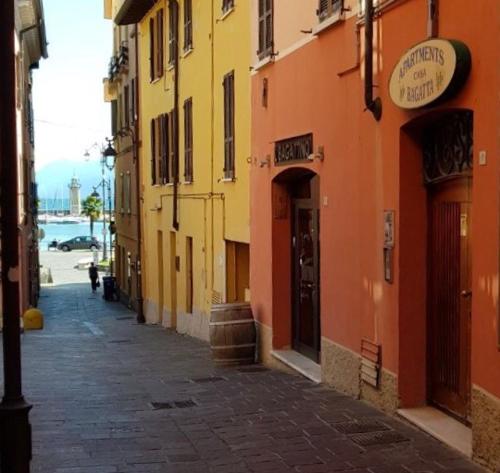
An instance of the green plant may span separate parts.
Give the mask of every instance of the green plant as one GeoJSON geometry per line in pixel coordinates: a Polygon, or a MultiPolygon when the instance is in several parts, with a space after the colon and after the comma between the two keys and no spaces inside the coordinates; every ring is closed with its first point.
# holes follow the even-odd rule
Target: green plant
{"type": "Polygon", "coordinates": [[[90,221],[90,235],[93,236],[94,232],[94,222],[100,217],[102,209],[102,201],[97,196],[90,195],[82,201],[82,215],[89,217],[90,221]]]}

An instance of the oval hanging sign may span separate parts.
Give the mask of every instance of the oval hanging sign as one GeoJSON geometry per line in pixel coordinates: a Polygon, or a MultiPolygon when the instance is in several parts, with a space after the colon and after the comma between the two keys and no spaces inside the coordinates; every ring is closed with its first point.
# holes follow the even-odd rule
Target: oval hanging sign
{"type": "Polygon", "coordinates": [[[463,43],[457,40],[429,39],[410,48],[401,58],[392,72],[389,84],[389,91],[392,101],[398,106],[405,109],[414,109],[430,105],[447,99],[454,95],[465,84],[471,68],[471,56],[468,47],[463,43]]]}

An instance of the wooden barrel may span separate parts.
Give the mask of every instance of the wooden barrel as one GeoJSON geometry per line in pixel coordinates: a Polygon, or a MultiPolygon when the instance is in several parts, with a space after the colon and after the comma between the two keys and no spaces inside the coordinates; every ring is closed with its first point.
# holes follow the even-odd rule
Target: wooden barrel
{"type": "Polygon", "coordinates": [[[210,330],[210,342],[213,359],[218,365],[229,365],[250,364],[255,362],[256,330],[254,321],[249,303],[234,303],[230,304],[220,304],[212,306],[209,326],[210,330]]]}

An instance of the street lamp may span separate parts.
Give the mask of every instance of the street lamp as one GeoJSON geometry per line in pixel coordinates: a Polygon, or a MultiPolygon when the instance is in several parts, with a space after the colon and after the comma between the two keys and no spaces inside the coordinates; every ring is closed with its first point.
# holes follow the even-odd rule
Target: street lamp
{"type": "MultiPolygon", "coordinates": [[[[102,177],[100,183],[94,187],[94,191],[91,195],[97,198],[100,197],[96,187],[102,186],[103,206],[103,227],[102,231],[103,239],[103,260],[107,260],[107,245],[106,236],[108,232],[106,225],[106,186],[108,193],[108,202],[109,220],[111,224],[112,205],[111,204],[111,184],[110,179],[105,179],[105,171],[106,167],[110,171],[114,170],[117,153],[112,144],[112,139],[106,138],[107,144],[106,146],[93,143],[89,148],[85,150],[84,156],[88,159],[90,158],[90,151],[93,147],[99,149],[101,155],[100,160],[102,172],[102,177]]],[[[110,254],[112,254],[112,234],[110,230],[110,239],[109,243],[110,247],[110,254]]],[[[110,263],[110,268],[112,267],[110,263]]]]}

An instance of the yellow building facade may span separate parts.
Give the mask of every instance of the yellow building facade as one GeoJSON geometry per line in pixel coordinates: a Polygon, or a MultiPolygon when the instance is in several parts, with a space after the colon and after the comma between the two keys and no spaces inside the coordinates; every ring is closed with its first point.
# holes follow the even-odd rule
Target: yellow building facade
{"type": "Polygon", "coordinates": [[[142,279],[145,317],[148,323],[157,323],[203,339],[208,339],[209,316],[212,303],[249,301],[249,173],[250,141],[250,2],[235,3],[227,0],[164,0],[155,2],[144,2],[134,10],[133,2],[124,1],[117,11],[118,22],[138,22],[139,88],[138,94],[140,133],[139,145],[142,211],[142,279]]]}

